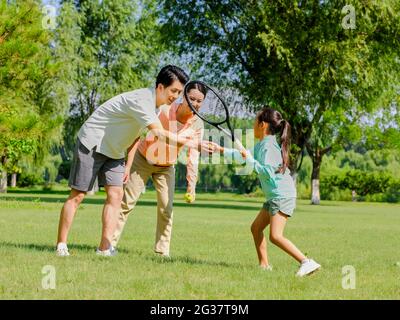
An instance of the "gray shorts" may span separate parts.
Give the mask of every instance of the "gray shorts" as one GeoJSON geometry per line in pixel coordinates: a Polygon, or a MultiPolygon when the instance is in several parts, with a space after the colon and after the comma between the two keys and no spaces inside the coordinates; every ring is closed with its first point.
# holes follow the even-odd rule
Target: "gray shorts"
{"type": "Polygon", "coordinates": [[[279,212],[279,211],[283,213],[287,216],[292,216],[295,208],[296,206],[296,198],[277,198],[275,199],[271,199],[269,200],[263,204],[263,208],[267,210],[272,216],[279,212]]]}
{"type": "Polygon", "coordinates": [[[69,186],[74,189],[86,192],[92,190],[94,184],[97,176],[100,187],[101,186],[123,186],[123,177],[125,169],[125,159],[113,159],[95,151],[96,147],[89,151],[77,138],[69,180],[69,186]]]}

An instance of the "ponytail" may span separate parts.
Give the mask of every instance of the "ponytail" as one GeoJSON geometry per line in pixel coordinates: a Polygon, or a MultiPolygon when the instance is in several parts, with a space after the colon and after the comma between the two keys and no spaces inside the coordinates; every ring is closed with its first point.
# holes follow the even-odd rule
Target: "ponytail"
{"type": "Polygon", "coordinates": [[[289,165],[290,144],[291,138],[291,127],[288,121],[284,120],[280,112],[267,106],[264,106],[257,116],[257,120],[259,123],[264,122],[269,123],[269,130],[272,135],[279,134],[280,138],[282,157],[282,166],[275,172],[284,174],[289,165]]]}
{"type": "Polygon", "coordinates": [[[291,127],[288,121],[282,119],[281,124],[280,138],[281,142],[282,162],[282,166],[279,171],[283,174],[286,170],[289,165],[290,142],[291,140],[291,127]]]}

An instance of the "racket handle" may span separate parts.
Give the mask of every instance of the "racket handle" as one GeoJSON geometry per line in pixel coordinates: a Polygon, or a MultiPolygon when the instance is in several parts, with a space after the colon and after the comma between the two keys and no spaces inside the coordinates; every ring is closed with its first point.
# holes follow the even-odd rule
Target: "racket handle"
{"type": "Polygon", "coordinates": [[[234,141],[239,150],[246,150],[240,141],[236,138],[235,137],[235,141],[234,141]]]}
{"type": "MultiPolygon", "coordinates": [[[[234,143],[239,150],[246,150],[240,141],[235,137],[234,138],[234,143]]],[[[231,138],[232,138],[231,132],[230,134],[225,128],[219,128],[224,134],[231,138]]]]}

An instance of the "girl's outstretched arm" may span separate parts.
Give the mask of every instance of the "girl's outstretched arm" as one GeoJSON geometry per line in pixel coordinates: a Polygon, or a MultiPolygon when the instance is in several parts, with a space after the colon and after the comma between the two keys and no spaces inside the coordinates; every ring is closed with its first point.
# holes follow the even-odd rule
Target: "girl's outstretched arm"
{"type": "MultiPolygon", "coordinates": [[[[223,148],[223,153],[225,158],[232,158],[240,164],[244,163],[245,161],[250,163],[258,174],[267,176],[270,179],[274,179],[276,175],[275,173],[276,169],[271,165],[267,163],[263,164],[256,160],[253,156],[249,150],[247,150],[243,153],[236,149],[223,148]]],[[[263,158],[266,159],[267,151],[263,149],[263,158]]]]}
{"type": "Polygon", "coordinates": [[[223,158],[232,159],[240,164],[242,164],[246,162],[250,162],[254,169],[258,174],[266,176],[269,179],[275,180],[276,174],[276,168],[267,162],[267,149],[262,150],[262,158],[265,160],[264,163],[261,163],[254,158],[249,150],[240,151],[236,149],[232,149],[223,147],[213,142],[210,142],[211,147],[213,148],[213,152],[220,152],[225,157],[223,158]]]}

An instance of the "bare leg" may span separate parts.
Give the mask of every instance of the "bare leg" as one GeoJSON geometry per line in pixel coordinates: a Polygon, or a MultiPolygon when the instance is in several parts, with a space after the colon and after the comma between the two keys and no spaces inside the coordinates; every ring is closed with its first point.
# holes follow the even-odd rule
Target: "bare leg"
{"type": "Polygon", "coordinates": [[[290,241],[283,236],[283,232],[287,221],[287,216],[280,212],[279,212],[270,218],[271,222],[270,231],[270,241],[279,247],[301,263],[306,258],[302,252],[290,241]]]}
{"type": "Polygon", "coordinates": [[[105,204],[103,208],[102,223],[102,235],[100,244],[99,249],[103,251],[109,249],[112,240],[113,234],[116,228],[117,224],[118,216],[121,209],[121,203],[123,195],[123,187],[115,186],[105,186],[107,197],[105,204]]]}
{"type": "Polygon", "coordinates": [[[265,267],[269,265],[268,261],[267,250],[267,244],[266,239],[263,232],[268,225],[269,225],[270,221],[269,213],[263,208],[262,208],[256,218],[253,222],[251,226],[251,230],[253,237],[257,253],[260,266],[265,267]]]}
{"type": "Polygon", "coordinates": [[[76,212],[86,193],[72,188],[70,194],[63,207],[61,211],[59,222],[58,233],[57,243],[66,243],[69,231],[71,227],[76,212]]]}

